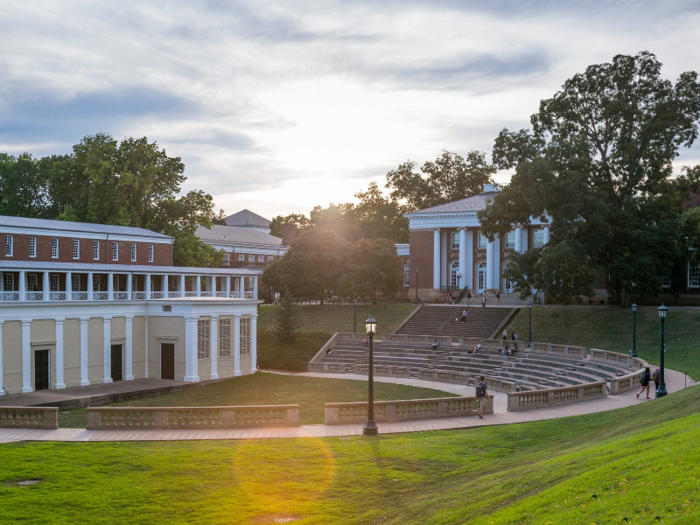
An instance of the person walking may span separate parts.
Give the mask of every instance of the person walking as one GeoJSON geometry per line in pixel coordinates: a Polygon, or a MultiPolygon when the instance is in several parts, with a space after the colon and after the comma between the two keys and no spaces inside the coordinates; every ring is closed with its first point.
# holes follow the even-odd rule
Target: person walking
{"type": "Polygon", "coordinates": [[[642,375],[640,375],[640,379],[641,389],[636,395],[637,399],[645,390],[646,392],[646,399],[650,399],[649,392],[650,394],[650,386],[651,376],[649,367],[645,367],[645,369],[642,375]]]}
{"type": "Polygon", "coordinates": [[[479,382],[475,388],[476,392],[476,396],[478,400],[479,404],[479,419],[483,419],[483,413],[488,401],[488,395],[487,386],[485,383],[485,377],[480,375],[479,382]]]}
{"type": "Polygon", "coordinates": [[[654,388],[655,393],[658,390],[660,381],[660,370],[658,367],[652,375],[651,378],[654,383],[655,389],[654,388]]]}
{"type": "Polygon", "coordinates": [[[497,304],[498,305],[500,305],[500,292],[501,291],[497,290],[495,296],[496,294],[497,304]]]}
{"type": "Polygon", "coordinates": [[[463,308],[462,312],[461,321],[462,323],[466,323],[467,319],[467,310],[463,308]]]}
{"type": "Polygon", "coordinates": [[[482,292],[481,299],[481,304],[482,308],[485,308],[486,306],[486,298],[484,294],[482,292]]]}
{"type": "Polygon", "coordinates": [[[504,342],[508,340],[508,334],[507,330],[504,329],[503,333],[502,334],[502,338],[504,341],[504,342]]]}
{"type": "Polygon", "coordinates": [[[472,297],[471,292],[468,292],[467,295],[467,306],[470,306],[470,301],[472,297]]]}

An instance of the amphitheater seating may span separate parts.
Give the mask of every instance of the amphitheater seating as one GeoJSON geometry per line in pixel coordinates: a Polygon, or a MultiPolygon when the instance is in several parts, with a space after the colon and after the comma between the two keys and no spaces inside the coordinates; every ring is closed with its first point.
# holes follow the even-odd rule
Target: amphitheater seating
{"type": "Polygon", "coordinates": [[[492,307],[482,308],[473,304],[475,300],[473,298],[471,308],[464,305],[425,305],[416,312],[396,333],[400,334],[449,336],[467,338],[490,338],[494,336],[495,332],[517,313],[517,309],[492,307]],[[466,324],[457,320],[465,307],[468,312],[466,324]]]}

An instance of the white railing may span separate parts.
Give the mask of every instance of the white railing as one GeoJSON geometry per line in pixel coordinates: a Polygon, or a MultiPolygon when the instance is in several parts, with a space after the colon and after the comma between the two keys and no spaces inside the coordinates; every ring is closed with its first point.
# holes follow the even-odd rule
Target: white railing
{"type": "Polygon", "coordinates": [[[129,293],[125,291],[117,291],[113,292],[113,300],[128,300],[129,293]]]}
{"type": "Polygon", "coordinates": [[[98,301],[108,301],[109,299],[109,292],[103,291],[93,291],[93,300],[98,301]]]}
{"type": "Polygon", "coordinates": [[[239,291],[232,291],[231,293],[231,297],[234,298],[241,298],[241,292],[239,291]]]}
{"type": "Polygon", "coordinates": [[[168,292],[168,297],[171,298],[177,298],[181,297],[181,292],[179,291],[170,291],[172,292],[168,292]]]}
{"type": "Polygon", "coordinates": [[[198,295],[196,291],[186,291],[185,293],[185,297],[197,297],[198,295]]]}
{"type": "Polygon", "coordinates": [[[11,407],[0,407],[0,428],[26,428],[49,429],[58,429],[58,408],[54,407],[31,407],[13,406],[11,407]]]}
{"type": "Polygon", "coordinates": [[[85,292],[81,291],[76,291],[71,293],[71,300],[74,301],[84,301],[88,300],[88,293],[86,290],[85,292]]]}
{"type": "Polygon", "coordinates": [[[43,292],[31,291],[30,292],[26,292],[26,300],[29,301],[42,301],[43,299],[43,292]]]}
{"type": "Polygon", "coordinates": [[[19,292],[11,291],[7,292],[0,292],[0,300],[5,301],[19,301],[19,292]]]}
{"type": "Polygon", "coordinates": [[[244,298],[254,298],[254,292],[250,291],[246,291],[244,295],[244,298]]]}
{"type": "Polygon", "coordinates": [[[227,292],[223,291],[221,291],[216,293],[216,297],[218,297],[227,298],[228,296],[227,292]]]}
{"type": "MultiPolygon", "coordinates": [[[[126,291],[112,291],[112,300],[124,301],[129,300],[138,301],[179,298],[183,297],[192,298],[202,297],[207,298],[211,297],[226,298],[243,298],[250,299],[254,298],[254,291],[245,292],[235,291],[228,293],[224,291],[219,291],[215,293],[211,291],[203,291],[199,293],[195,291],[187,291],[183,293],[179,291],[171,291],[167,292],[157,291],[148,292],[144,291],[134,291],[130,293],[126,291]]],[[[48,293],[50,301],[110,301],[110,291],[74,291],[70,292],[62,291],[53,291],[48,293]]],[[[36,302],[44,300],[44,292],[40,291],[21,292],[17,291],[0,291],[0,302],[16,302],[29,301],[36,302]]]]}
{"type": "Polygon", "coordinates": [[[132,299],[141,301],[142,300],[146,300],[147,296],[147,292],[143,291],[133,291],[132,294],[132,299]]]}
{"type": "Polygon", "coordinates": [[[51,291],[49,297],[51,301],[65,301],[66,299],[66,292],[55,291],[51,291]]]}
{"type": "Polygon", "coordinates": [[[165,292],[159,291],[154,291],[156,292],[151,292],[150,297],[152,299],[164,299],[165,297],[165,292]]]}
{"type": "Polygon", "coordinates": [[[212,297],[212,292],[210,291],[201,291],[200,297],[212,297]]]}
{"type": "Polygon", "coordinates": [[[607,397],[607,385],[606,381],[601,381],[597,382],[561,388],[523,392],[508,393],[508,411],[516,411],[555,406],[602,398],[607,397]]]}

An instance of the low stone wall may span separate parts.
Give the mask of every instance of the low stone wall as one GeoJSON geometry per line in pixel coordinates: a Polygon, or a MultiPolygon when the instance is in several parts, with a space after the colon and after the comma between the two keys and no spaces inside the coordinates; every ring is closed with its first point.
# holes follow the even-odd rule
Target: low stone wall
{"type": "Polygon", "coordinates": [[[335,373],[346,374],[346,363],[319,363],[309,362],[307,365],[307,372],[330,373],[335,373]]]}
{"type": "Polygon", "coordinates": [[[590,348],[590,358],[592,361],[605,362],[611,362],[625,367],[631,370],[638,370],[647,366],[646,362],[638,358],[635,358],[625,354],[590,348]]]}
{"type": "MultiPolygon", "coordinates": [[[[455,397],[453,398],[442,398],[415,400],[383,401],[374,403],[374,415],[377,422],[413,420],[447,417],[478,416],[478,397],[455,397]]],[[[349,403],[326,403],[325,408],[325,424],[339,424],[363,422],[367,420],[368,402],[351,402],[349,403]]],[[[493,396],[489,396],[484,414],[493,414],[493,396]]]]}
{"type": "Polygon", "coordinates": [[[600,381],[598,382],[569,387],[521,392],[508,393],[508,411],[516,411],[563,405],[573,403],[607,397],[607,381],[600,381]]]}
{"type": "MultiPolygon", "coordinates": [[[[418,377],[423,380],[461,384],[466,386],[478,384],[478,376],[471,377],[467,374],[452,372],[446,372],[427,370],[418,371],[418,377]]],[[[489,389],[501,392],[512,392],[517,391],[518,387],[516,383],[493,378],[486,376],[484,381],[489,389]]]]}
{"type": "MultiPolygon", "coordinates": [[[[401,377],[410,378],[410,368],[406,367],[380,366],[374,366],[374,375],[377,376],[401,377]]],[[[359,374],[368,375],[369,371],[369,365],[355,365],[355,373],[359,374]]]]}
{"type": "Polygon", "coordinates": [[[578,346],[543,343],[539,343],[533,342],[529,351],[539,353],[571,356],[579,358],[587,358],[587,348],[578,346]]]}
{"type": "Polygon", "coordinates": [[[58,429],[58,407],[30,407],[12,406],[10,407],[0,407],[0,428],[23,428],[46,429],[58,429]]]}
{"type": "Polygon", "coordinates": [[[299,405],[267,405],[264,406],[189,407],[96,407],[87,409],[87,430],[93,430],[189,428],[207,429],[245,427],[299,426],[299,405]]]}
{"type": "Polygon", "coordinates": [[[641,386],[639,382],[639,376],[643,374],[645,370],[639,370],[618,378],[610,379],[610,395],[616,395],[631,390],[635,389],[641,386]]]}

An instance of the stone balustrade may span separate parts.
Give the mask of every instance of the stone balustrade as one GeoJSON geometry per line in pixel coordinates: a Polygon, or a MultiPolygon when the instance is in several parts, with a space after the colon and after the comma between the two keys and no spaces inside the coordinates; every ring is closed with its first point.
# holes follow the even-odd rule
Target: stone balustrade
{"type": "Polygon", "coordinates": [[[533,342],[529,351],[537,353],[571,356],[581,358],[587,358],[587,348],[578,346],[533,342]]]}
{"type": "Polygon", "coordinates": [[[299,426],[299,405],[234,406],[214,407],[96,407],[87,409],[87,430],[144,429],[194,428],[203,429],[249,427],[299,426]]]}
{"type": "Polygon", "coordinates": [[[0,428],[23,428],[46,429],[58,429],[58,408],[54,407],[28,407],[14,406],[12,407],[0,407],[0,428]]]}
{"type": "MultiPolygon", "coordinates": [[[[382,401],[374,402],[374,418],[378,422],[414,420],[447,417],[478,416],[478,397],[455,397],[453,398],[441,398],[414,400],[382,401]]],[[[367,402],[352,402],[348,403],[325,403],[325,424],[359,423],[367,420],[368,406],[367,402]]],[[[489,396],[484,414],[493,414],[493,396],[489,396]]]]}
{"type": "Polygon", "coordinates": [[[610,395],[616,395],[640,387],[639,377],[645,372],[641,369],[624,376],[610,379],[610,395]]]}
{"type": "Polygon", "coordinates": [[[530,391],[508,393],[508,398],[507,411],[517,411],[562,405],[606,397],[607,395],[607,381],[596,382],[569,387],[530,391]]]}
{"type": "Polygon", "coordinates": [[[597,349],[590,348],[590,359],[594,361],[611,362],[621,365],[631,370],[640,370],[648,365],[642,360],[628,355],[597,349]]]}

